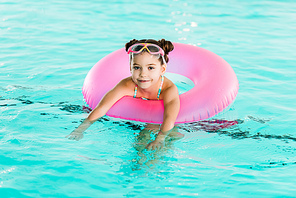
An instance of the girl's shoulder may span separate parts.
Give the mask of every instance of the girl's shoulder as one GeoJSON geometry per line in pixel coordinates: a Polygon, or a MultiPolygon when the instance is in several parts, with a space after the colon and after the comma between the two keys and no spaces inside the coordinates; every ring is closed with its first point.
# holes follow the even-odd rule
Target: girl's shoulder
{"type": "Polygon", "coordinates": [[[163,99],[163,97],[165,97],[167,95],[176,95],[177,97],[178,93],[178,89],[176,85],[169,79],[165,77],[162,89],[161,96],[160,98],[163,99]]]}
{"type": "Polygon", "coordinates": [[[171,81],[171,80],[166,77],[164,77],[163,91],[164,91],[168,89],[174,89],[178,87],[171,81]]]}
{"type": "Polygon", "coordinates": [[[128,77],[123,79],[115,86],[114,90],[120,93],[121,93],[126,96],[133,96],[134,89],[135,85],[131,78],[132,77],[128,77]]]}
{"type": "Polygon", "coordinates": [[[135,85],[135,84],[132,79],[131,77],[127,77],[127,78],[122,79],[118,84],[125,87],[130,88],[131,87],[132,89],[135,85]]]}

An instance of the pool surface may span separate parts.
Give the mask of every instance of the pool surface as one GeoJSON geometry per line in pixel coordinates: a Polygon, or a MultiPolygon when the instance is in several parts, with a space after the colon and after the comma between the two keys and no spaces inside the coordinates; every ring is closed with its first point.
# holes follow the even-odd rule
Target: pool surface
{"type": "Polygon", "coordinates": [[[5,1],[0,1],[0,193],[0,197],[190,197],[295,197],[296,193],[296,121],[296,47],[296,2],[291,0],[241,1],[230,0],[224,1],[183,1],[179,0],[149,1],[76,1],[72,0],[46,1],[27,0],[5,1]],[[184,139],[168,142],[163,151],[149,152],[144,149],[145,139],[150,138],[151,134],[143,131],[145,124],[106,117],[99,120],[88,129],[81,141],[72,141],[65,138],[89,114],[81,92],[84,79],[87,73],[96,62],[108,54],[122,47],[133,38],[140,39],[145,38],[164,39],[203,47],[221,56],[232,66],[238,77],[240,88],[235,102],[226,110],[211,119],[179,126],[180,133],[184,134],[184,139]]]}

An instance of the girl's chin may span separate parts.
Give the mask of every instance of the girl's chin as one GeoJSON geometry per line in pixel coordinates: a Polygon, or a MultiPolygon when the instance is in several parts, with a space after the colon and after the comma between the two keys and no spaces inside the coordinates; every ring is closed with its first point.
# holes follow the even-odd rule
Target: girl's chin
{"type": "Polygon", "coordinates": [[[151,81],[138,81],[138,85],[141,87],[144,87],[151,86],[151,81]]]}
{"type": "Polygon", "coordinates": [[[151,85],[141,85],[143,84],[137,86],[140,87],[142,89],[147,89],[151,87],[151,85]]]}

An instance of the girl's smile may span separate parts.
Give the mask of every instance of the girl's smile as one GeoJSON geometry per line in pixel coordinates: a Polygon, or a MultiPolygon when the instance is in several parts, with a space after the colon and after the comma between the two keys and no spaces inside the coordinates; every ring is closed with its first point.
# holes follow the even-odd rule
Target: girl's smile
{"type": "Polygon", "coordinates": [[[150,80],[137,80],[141,83],[150,82],[150,80]]]}

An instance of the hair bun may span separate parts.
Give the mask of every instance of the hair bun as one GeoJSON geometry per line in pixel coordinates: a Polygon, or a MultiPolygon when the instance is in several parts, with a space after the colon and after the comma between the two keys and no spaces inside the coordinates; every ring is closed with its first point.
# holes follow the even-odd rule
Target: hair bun
{"type": "Polygon", "coordinates": [[[137,43],[138,43],[140,42],[136,39],[134,39],[130,40],[127,44],[126,42],[125,47],[126,53],[128,51],[129,47],[137,43]]]}
{"type": "Polygon", "coordinates": [[[164,39],[162,39],[158,41],[160,45],[160,47],[164,50],[165,54],[167,54],[172,51],[173,51],[174,47],[171,41],[168,41],[164,39]]]}

